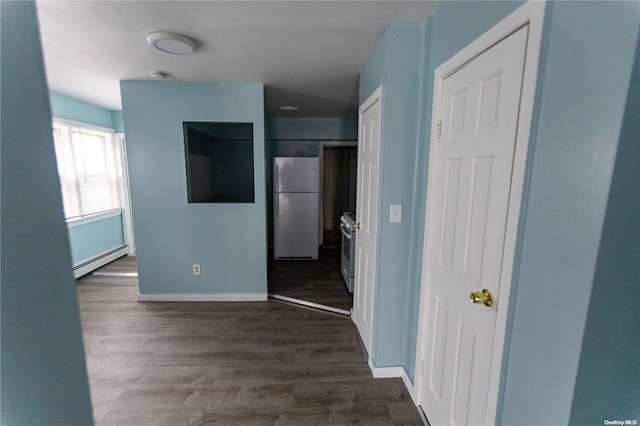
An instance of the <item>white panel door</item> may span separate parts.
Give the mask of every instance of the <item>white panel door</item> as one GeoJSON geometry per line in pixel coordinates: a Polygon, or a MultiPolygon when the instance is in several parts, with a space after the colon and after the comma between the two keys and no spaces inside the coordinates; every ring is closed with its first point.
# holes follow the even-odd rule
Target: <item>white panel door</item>
{"type": "Polygon", "coordinates": [[[425,320],[426,346],[419,402],[432,425],[447,424],[453,425],[486,424],[487,397],[492,359],[497,305],[509,301],[493,299],[493,306],[471,303],[470,295],[475,292],[479,297],[486,288],[495,296],[499,294],[501,284],[501,274],[513,166],[528,28],[523,27],[490,48],[444,79],[441,89],[439,136],[429,179],[435,179],[434,192],[430,199],[428,210],[430,221],[425,279],[428,290],[425,320]]]}
{"type": "Polygon", "coordinates": [[[378,212],[378,197],[380,142],[380,133],[382,92],[379,88],[359,109],[359,134],[358,151],[356,216],[359,228],[356,233],[356,245],[354,283],[354,295],[353,318],[367,352],[371,355],[374,301],[374,293],[376,278],[376,247],[378,212]]]}

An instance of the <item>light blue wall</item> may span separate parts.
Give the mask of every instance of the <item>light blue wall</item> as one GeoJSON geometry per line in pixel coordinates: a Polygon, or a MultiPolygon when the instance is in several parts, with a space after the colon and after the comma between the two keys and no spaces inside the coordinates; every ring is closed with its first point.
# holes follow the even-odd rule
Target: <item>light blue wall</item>
{"type": "Polygon", "coordinates": [[[40,45],[35,8],[32,2],[1,1],[0,6],[1,78],[0,120],[2,124],[1,145],[1,291],[1,372],[0,385],[2,392],[0,422],[4,425],[92,425],[93,421],[74,279],[72,273],[70,251],[62,208],[62,200],[57,175],[51,130],[51,116],[40,45]]]}
{"type": "MultiPolygon", "coordinates": [[[[357,128],[357,117],[331,118],[277,118],[266,118],[265,124],[266,130],[266,147],[265,154],[268,194],[272,189],[272,167],[273,157],[319,157],[322,141],[354,141],[358,139],[357,128]]],[[[271,208],[269,199],[269,212],[271,215],[271,208]]]]}
{"type": "Polygon", "coordinates": [[[503,393],[504,403],[503,424],[541,424],[552,420],[559,424],[568,424],[589,303],[591,295],[598,253],[634,57],[640,17],[638,2],[556,2],[548,5],[544,31],[545,43],[540,70],[530,156],[529,174],[521,225],[510,312],[511,338],[507,343],[503,393]]]}
{"type": "Polygon", "coordinates": [[[377,367],[403,365],[410,379],[414,378],[417,327],[418,323],[428,164],[430,126],[434,69],[519,6],[518,2],[443,2],[433,16],[425,25],[405,24],[392,24],[378,43],[361,72],[360,87],[360,103],[364,102],[378,86],[383,85],[383,145],[381,155],[381,188],[379,242],[379,264],[376,303],[376,323],[374,329],[374,361],[377,367]],[[389,204],[403,204],[403,224],[389,224],[389,204]]]}
{"type": "Polygon", "coordinates": [[[132,201],[135,225],[140,294],[267,294],[266,269],[266,213],[265,196],[263,86],[259,84],[209,84],[133,81],[122,81],[121,87],[125,128],[126,127],[132,201]],[[255,204],[188,204],[182,121],[254,122],[255,204]],[[192,266],[195,262],[201,264],[202,276],[192,276],[192,266]]]}
{"type": "MultiPolygon", "coordinates": [[[[114,226],[115,221],[107,219],[107,222],[97,221],[84,225],[78,229],[69,229],[69,237],[71,248],[73,264],[81,263],[124,244],[123,236],[125,231],[121,219],[118,226],[114,226]]],[[[110,110],[70,97],[53,92],[49,92],[50,103],[53,116],[83,123],[91,124],[113,129],[117,132],[123,132],[122,112],[110,110]]]]}
{"type": "Polygon", "coordinates": [[[357,139],[357,117],[331,118],[293,118],[275,117],[265,119],[266,135],[266,139],[271,140],[352,140],[357,139]]]}
{"type": "Polygon", "coordinates": [[[85,262],[96,256],[121,246],[125,244],[123,230],[122,214],[105,219],[76,226],[69,227],[68,231],[71,248],[71,253],[73,265],[85,262]]]}
{"type": "Polygon", "coordinates": [[[115,131],[117,133],[123,133],[125,132],[124,128],[123,115],[122,111],[111,110],[110,113],[111,117],[112,127],[115,131]]]}
{"type": "MultiPolygon", "coordinates": [[[[379,86],[383,85],[383,104],[385,100],[385,87],[388,83],[390,78],[390,59],[391,31],[388,27],[367,60],[361,71],[359,86],[359,104],[362,105],[374,92],[379,86]]],[[[384,124],[384,111],[383,113],[383,126],[384,124]]],[[[402,24],[395,24],[396,27],[402,24]]]]}
{"type": "Polygon", "coordinates": [[[377,282],[375,292],[375,315],[372,359],[377,367],[396,366],[405,366],[405,354],[407,322],[407,306],[411,292],[411,285],[409,281],[410,264],[413,248],[410,243],[412,237],[418,125],[420,102],[421,72],[422,26],[417,24],[392,24],[387,30],[361,72],[360,105],[381,85],[383,86],[382,133],[379,176],[380,181],[379,206],[377,282]],[[389,211],[391,203],[403,205],[402,223],[390,223],[389,211]]]}
{"type": "Polygon", "coordinates": [[[636,77],[631,83],[616,160],[596,268],[593,290],[591,295],[570,419],[571,425],[603,424],[606,419],[640,420],[640,317],[638,313],[637,303],[640,278],[640,168],[637,163],[640,158],[640,82],[640,32],[632,75],[636,77]]]}
{"type": "MultiPolygon", "coordinates": [[[[587,404],[574,390],[579,360],[588,364],[600,359],[594,342],[603,334],[599,327],[587,328],[590,348],[581,349],[596,264],[604,269],[611,258],[596,263],[600,249],[600,236],[605,219],[611,179],[636,46],[640,8],[634,2],[558,2],[547,5],[537,94],[513,284],[498,417],[498,424],[568,424],[573,402],[587,404]]],[[[395,184],[386,183],[388,179],[399,182],[412,177],[416,188],[408,210],[413,214],[409,248],[394,247],[394,235],[386,217],[382,219],[380,248],[390,244],[390,250],[379,253],[380,271],[376,301],[377,322],[374,334],[375,366],[393,365],[402,352],[401,363],[412,379],[415,354],[428,169],[428,156],[434,69],[518,7],[520,2],[443,2],[422,29],[423,44],[417,53],[423,68],[419,84],[406,83],[422,95],[416,113],[419,117],[419,129],[414,148],[409,142],[399,150],[416,154],[417,162],[415,169],[395,167],[389,151],[383,151],[381,163],[385,185],[381,189],[381,212],[386,216],[395,184]],[[409,274],[397,258],[388,253],[393,250],[409,255],[409,274]],[[406,304],[400,303],[391,292],[392,288],[407,295],[406,304]],[[405,335],[403,350],[398,348],[399,339],[390,332],[405,335]],[[391,275],[395,280],[393,285],[386,283],[391,275]],[[401,322],[404,308],[406,321],[401,322]]],[[[392,83],[402,84],[402,79],[393,73],[393,61],[389,53],[396,50],[388,31],[379,42],[361,73],[361,103],[381,83],[387,93],[392,83]]],[[[402,122],[405,111],[385,105],[383,110],[384,144],[391,147],[404,136],[410,137],[411,132],[392,132],[388,128],[402,122]]],[[[623,367],[603,376],[613,380],[630,372],[623,367]]],[[[592,304],[591,313],[596,318],[605,314],[592,304]]],[[[619,345],[630,344],[623,333],[617,335],[619,345]]],[[[577,392],[584,392],[593,381],[585,380],[577,392]]],[[[621,365],[628,366],[632,356],[621,356],[621,365]]],[[[618,285],[621,292],[629,292],[628,281],[618,285]]],[[[399,188],[400,199],[408,196],[399,188]]],[[[621,166],[622,174],[632,172],[621,166]]],[[[407,41],[406,49],[416,48],[407,41]]]]}
{"type": "Polygon", "coordinates": [[[117,132],[123,133],[124,129],[122,123],[122,112],[111,110],[61,94],[51,91],[49,95],[53,115],[57,117],[70,119],[75,121],[97,125],[108,128],[112,128],[117,132]]]}

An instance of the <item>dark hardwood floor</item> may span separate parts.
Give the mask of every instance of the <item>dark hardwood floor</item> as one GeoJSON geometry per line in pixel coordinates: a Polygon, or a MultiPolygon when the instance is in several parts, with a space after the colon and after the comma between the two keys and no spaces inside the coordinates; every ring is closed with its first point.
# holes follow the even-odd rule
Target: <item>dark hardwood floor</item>
{"type": "Polygon", "coordinates": [[[328,248],[320,248],[319,260],[274,260],[270,258],[268,265],[268,279],[269,293],[300,299],[349,311],[353,305],[353,296],[347,289],[340,271],[340,248],[336,246],[328,248]]]}
{"type": "MultiPolygon", "coordinates": [[[[241,303],[137,303],[137,277],[88,276],[79,279],[77,286],[95,422],[99,425],[194,425],[218,424],[233,425],[422,424],[417,411],[400,379],[374,379],[363,358],[355,327],[349,318],[314,311],[274,301],[241,303]]],[[[104,267],[102,271],[133,272],[135,259],[124,258],[104,267]]]]}

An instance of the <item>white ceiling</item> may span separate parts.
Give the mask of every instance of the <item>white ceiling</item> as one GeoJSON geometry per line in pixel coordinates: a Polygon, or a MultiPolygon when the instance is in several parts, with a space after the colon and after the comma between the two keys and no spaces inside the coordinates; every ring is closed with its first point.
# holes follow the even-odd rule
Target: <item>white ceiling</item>
{"type": "Polygon", "coordinates": [[[301,109],[301,117],[336,117],[356,114],[358,102],[358,81],[361,68],[390,22],[425,22],[438,5],[436,1],[188,1],[71,1],[41,0],[37,2],[47,79],[51,90],[110,109],[121,110],[119,80],[150,79],[150,71],[162,71],[170,74],[170,81],[195,82],[237,82],[265,84],[265,114],[278,117],[277,107],[292,104],[301,109]],[[196,40],[200,46],[193,55],[172,55],[154,49],[146,42],[146,35],[154,31],[166,31],[184,34],[196,40]]]}

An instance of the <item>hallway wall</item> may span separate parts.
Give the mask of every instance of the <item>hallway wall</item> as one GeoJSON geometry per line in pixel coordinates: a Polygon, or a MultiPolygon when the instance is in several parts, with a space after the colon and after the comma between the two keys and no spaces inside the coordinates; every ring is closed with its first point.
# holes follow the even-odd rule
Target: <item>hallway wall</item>
{"type": "Polygon", "coordinates": [[[232,84],[123,81],[121,85],[124,121],[126,127],[132,204],[136,236],[137,256],[141,297],[198,298],[218,301],[220,297],[247,300],[266,300],[267,291],[266,262],[266,206],[264,156],[265,149],[263,101],[263,86],[259,84],[232,84]],[[253,154],[255,203],[188,203],[183,125],[184,121],[253,123],[253,154]],[[192,272],[192,264],[201,264],[201,275],[195,276],[192,272]]]}
{"type": "Polygon", "coordinates": [[[70,249],[64,217],[51,128],[51,112],[40,45],[38,26],[34,3],[26,1],[1,1],[0,6],[0,54],[1,78],[0,119],[2,124],[1,143],[1,260],[0,264],[1,306],[1,372],[0,385],[2,392],[0,423],[7,425],[89,426],[93,424],[93,419],[75,284],[72,273],[70,249]]]}

